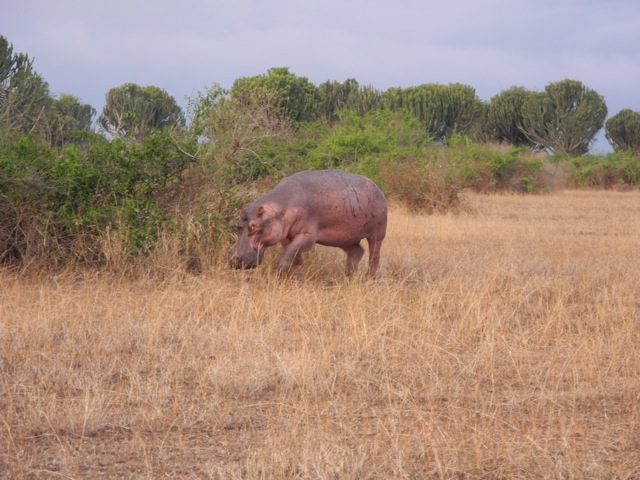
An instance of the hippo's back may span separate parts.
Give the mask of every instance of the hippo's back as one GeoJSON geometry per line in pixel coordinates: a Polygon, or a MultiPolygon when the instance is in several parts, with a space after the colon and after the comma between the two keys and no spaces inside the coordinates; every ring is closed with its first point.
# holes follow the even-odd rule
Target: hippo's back
{"type": "Polygon", "coordinates": [[[363,238],[385,238],[387,222],[387,205],[385,196],[373,181],[363,176],[338,170],[302,171],[284,179],[280,186],[287,188],[291,186],[292,196],[290,201],[304,206],[306,221],[316,224],[318,229],[318,243],[333,246],[353,244],[363,238]]]}
{"type": "Polygon", "coordinates": [[[316,201],[320,201],[328,195],[344,194],[351,195],[366,194],[384,198],[384,195],[373,181],[366,177],[334,169],[326,169],[328,170],[302,171],[283,179],[289,182],[295,182],[301,188],[304,195],[316,201]]]}

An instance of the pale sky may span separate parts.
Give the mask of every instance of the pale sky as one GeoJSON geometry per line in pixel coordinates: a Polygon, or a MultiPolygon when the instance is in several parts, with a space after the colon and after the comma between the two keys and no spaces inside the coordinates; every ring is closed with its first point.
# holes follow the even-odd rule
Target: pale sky
{"type": "MultiPolygon", "coordinates": [[[[604,97],[611,117],[626,107],[640,112],[640,0],[459,0],[437,1],[399,0],[159,0],[155,1],[117,0],[94,2],[87,0],[0,0],[0,31],[14,47],[14,52],[25,53],[34,59],[34,69],[46,79],[54,96],[66,92],[93,106],[101,114],[107,90],[129,82],[163,88],[184,108],[187,99],[215,82],[229,88],[237,77],[265,74],[271,67],[286,67],[317,85],[327,80],[345,81],[348,77],[383,91],[391,87],[406,87],[429,83],[461,83],[473,86],[484,101],[514,85],[541,92],[548,83],[569,79],[578,80],[604,97]]],[[[602,134],[593,151],[611,150],[602,134]]]]}

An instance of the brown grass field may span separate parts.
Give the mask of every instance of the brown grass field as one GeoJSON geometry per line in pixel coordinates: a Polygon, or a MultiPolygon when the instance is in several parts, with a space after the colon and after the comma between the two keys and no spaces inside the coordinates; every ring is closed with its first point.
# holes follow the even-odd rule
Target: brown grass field
{"type": "MultiPolygon", "coordinates": [[[[151,478],[219,479],[640,478],[640,192],[567,192],[535,196],[466,195],[463,214],[415,216],[395,206],[391,211],[388,237],[383,248],[383,278],[376,281],[344,278],[342,251],[318,247],[310,255],[301,275],[280,281],[267,265],[253,272],[230,272],[220,257],[207,264],[200,275],[187,274],[176,255],[160,254],[143,273],[117,270],[39,274],[0,271],[0,479],[151,478]]],[[[279,252],[275,246],[267,262],[279,252]]]]}

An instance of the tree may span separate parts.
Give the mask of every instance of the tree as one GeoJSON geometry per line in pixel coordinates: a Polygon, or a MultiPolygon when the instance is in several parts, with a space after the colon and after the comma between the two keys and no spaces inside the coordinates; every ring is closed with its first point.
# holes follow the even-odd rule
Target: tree
{"type": "Polygon", "coordinates": [[[383,105],[392,110],[404,109],[409,112],[422,123],[428,135],[438,141],[442,141],[454,134],[461,134],[470,133],[475,122],[483,115],[483,105],[476,95],[474,87],[457,83],[448,85],[432,84],[426,84],[405,89],[396,88],[390,89],[383,95],[383,105]]]}
{"type": "Polygon", "coordinates": [[[275,93],[277,105],[285,115],[295,122],[304,122],[316,120],[320,112],[320,95],[317,87],[305,77],[299,77],[290,72],[287,67],[270,69],[266,75],[239,78],[234,83],[230,92],[232,96],[241,96],[253,89],[265,89],[275,93]]]}
{"type": "Polygon", "coordinates": [[[560,152],[572,155],[582,155],[588,152],[590,146],[598,132],[602,129],[607,113],[607,108],[602,96],[575,80],[565,80],[549,84],[545,89],[545,92],[528,95],[522,106],[522,122],[520,127],[525,136],[533,143],[554,152],[560,152]]]}
{"type": "Polygon", "coordinates": [[[210,86],[205,88],[204,92],[198,92],[196,96],[188,98],[188,104],[187,108],[190,121],[190,129],[196,138],[203,135],[207,126],[208,119],[211,112],[221,100],[228,98],[229,91],[215,83],[210,86]]]}
{"type": "Polygon", "coordinates": [[[44,116],[50,100],[48,85],[41,76],[33,71],[33,60],[24,54],[13,54],[13,47],[4,36],[0,36],[0,129],[6,131],[17,131],[28,132],[36,130],[40,121],[44,116]]]}
{"type": "Polygon", "coordinates": [[[164,90],[154,86],[142,87],[133,83],[128,83],[119,87],[113,88],[106,94],[106,103],[98,122],[101,129],[113,138],[130,137],[138,141],[154,130],[162,130],[166,128],[177,126],[184,126],[185,122],[183,113],[173,97],[164,90]]]}
{"type": "Polygon", "coordinates": [[[277,92],[264,88],[255,88],[237,92],[234,96],[220,98],[211,109],[202,135],[207,138],[212,146],[209,152],[210,158],[223,174],[237,183],[257,178],[271,170],[273,166],[260,153],[260,148],[268,142],[288,140],[291,127],[291,119],[286,116],[278,106],[279,97],[277,92]]]}
{"type": "Polygon", "coordinates": [[[525,145],[531,145],[531,141],[525,136],[520,127],[523,121],[522,114],[523,105],[526,99],[531,93],[522,87],[512,87],[491,98],[487,113],[487,117],[485,123],[485,129],[489,137],[494,141],[503,142],[518,146],[525,145]]]}
{"type": "Polygon", "coordinates": [[[370,86],[360,86],[355,79],[350,78],[341,83],[336,81],[327,81],[319,85],[318,89],[321,101],[320,111],[325,120],[332,122],[338,120],[338,113],[341,111],[352,111],[361,116],[381,107],[381,92],[370,86]]]}
{"type": "Polygon", "coordinates": [[[77,97],[67,94],[61,94],[58,99],[52,101],[48,116],[48,131],[50,143],[54,146],[62,146],[68,143],[77,141],[81,139],[83,135],[92,131],[92,123],[97,111],[90,104],[83,104],[77,97]]]}
{"type": "Polygon", "coordinates": [[[627,151],[631,151],[635,156],[640,156],[640,112],[635,112],[630,109],[624,109],[617,114],[606,121],[605,128],[605,136],[616,152],[627,151]]]}

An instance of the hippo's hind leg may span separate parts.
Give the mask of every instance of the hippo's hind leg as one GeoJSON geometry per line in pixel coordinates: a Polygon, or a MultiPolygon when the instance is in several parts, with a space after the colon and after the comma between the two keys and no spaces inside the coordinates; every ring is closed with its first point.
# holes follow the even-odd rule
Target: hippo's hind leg
{"type": "Polygon", "coordinates": [[[364,254],[364,250],[359,242],[353,245],[342,248],[347,254],[347,275],[351,275],[358,265],[361,259],[364,254]]]}
{"type": "Polygon", "coordinates": [[[371,277],[378,277],[379,273],[380,259],[380,255],[382,243],[383,238],[372,237],[367,239],[369,248],[369,270],[368,272],[371,277]]]}

